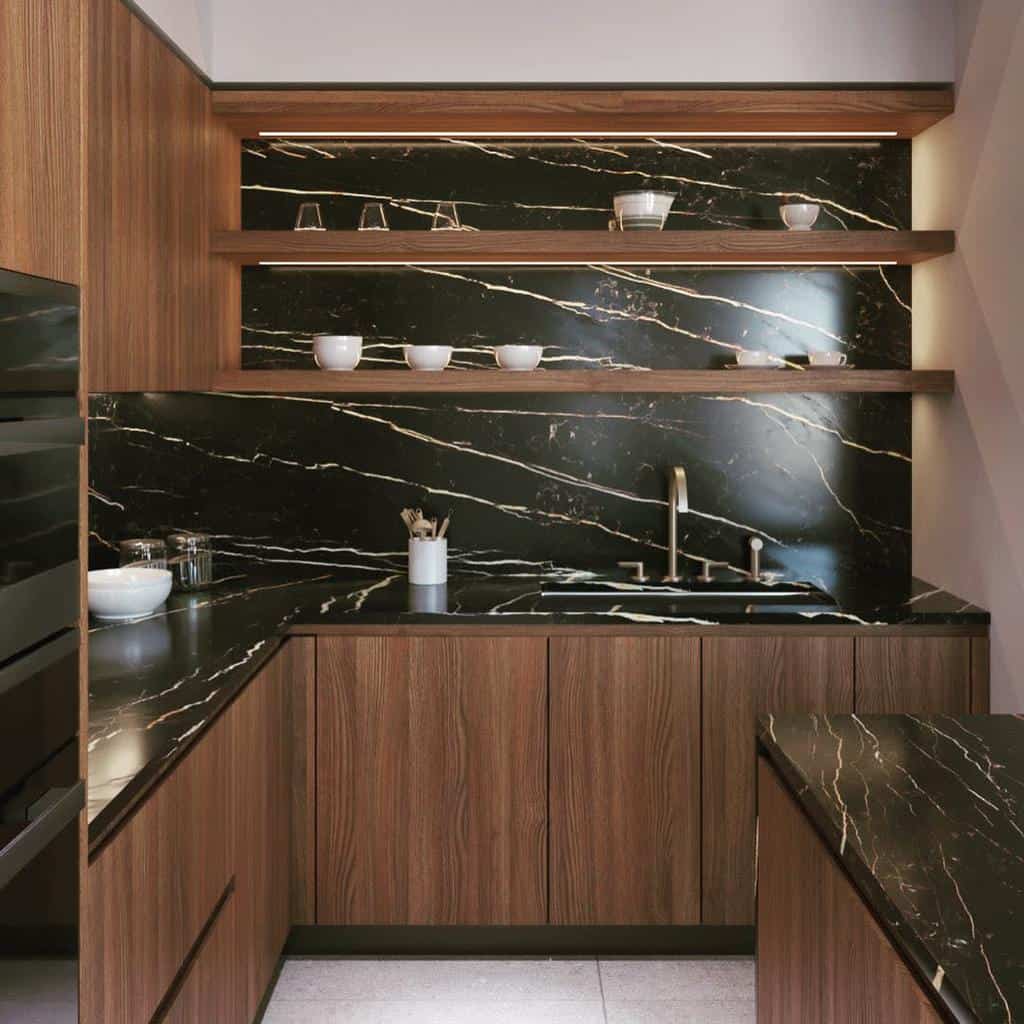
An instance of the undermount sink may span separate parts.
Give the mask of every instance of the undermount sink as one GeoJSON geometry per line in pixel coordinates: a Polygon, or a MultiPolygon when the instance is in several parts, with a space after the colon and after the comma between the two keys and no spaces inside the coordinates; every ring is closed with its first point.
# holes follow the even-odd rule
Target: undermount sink
{"type": "Polygon", "coordinates": [[[756,583],[746,580],[704,583],[694,580],[679,584],[641,583],[632,581],[587,579],[578,581],[547,583],[542,586],[541,598],[647,601],[663,601],[706,604],[721,600],[743,600],[747,602],[819,605],[835,605],[834,599],[819,588],[807,582],[794,582],[756,583]]]}

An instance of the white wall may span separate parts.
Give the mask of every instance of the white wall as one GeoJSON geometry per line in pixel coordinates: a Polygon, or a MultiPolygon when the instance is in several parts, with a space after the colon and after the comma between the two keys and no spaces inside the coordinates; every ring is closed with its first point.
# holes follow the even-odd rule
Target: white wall
{"type": "Polygon", "coordinates": [[[211,0],[129,0],[130,5],[138,8],[162,30],[189,58],[197,66],[209,76],[212,66],[210,10],[209,5],[211,0]]]}
{"type": "MultiPolygon", "coordinates": [[[[213,79],[219,82],[669,82],[857,82],[952,81],[953,71],[952,0],[629,0],[594,4],[593,0],[521,0],[499,3],[482,0],[384,1],[361,3],[344,0],[202,0],[210,5],[212,20],[213,79]]],[[[172,7],[187,0],[146,0],[146,6],[172,7]]]]}
{"type": "Polygon", "coordinates": [[[958,231],[957,253],[914,269],[914,353],[918,365],[955,368],[958,393],[951,399],[918,396],[915,402],[914,447],[914,560],[917,573],[993,610],[993,710],[1024,712],[1024,264],[1020,253],[1024,230],[1024,134],[1021,129],[1024,100],[1024,7],[1019,0],[961,0],[957,17],[958,96],[956,114],[917,138],[914,145],[914,212],[916,228],[951,227],[958,231]]]}

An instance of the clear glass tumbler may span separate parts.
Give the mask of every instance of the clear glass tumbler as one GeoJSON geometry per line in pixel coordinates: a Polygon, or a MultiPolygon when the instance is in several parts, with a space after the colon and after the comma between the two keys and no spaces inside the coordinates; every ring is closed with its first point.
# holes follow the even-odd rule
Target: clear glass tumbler
{"type": "Polygon", "coordinates": [[[295,230],[312,230],[321,231],[325,230],[321,213],[320,204],[315,202],[301,203],[298,209],[295,226],[295,230]]]}
{"type": "Polygon", "coordinates": [[[357,230],[363,231],[380,230],[389,230],[383,203],[378,202],[365,203],[362,209],[357,230]]]}
{"type": "Polygon", "coordinates": [[[167,546],[164,540],[157,538],[136,538],[122,541],[119,546],[120,559],[119,563],[122,568],[148,568],[167,569],[167,546]]]}

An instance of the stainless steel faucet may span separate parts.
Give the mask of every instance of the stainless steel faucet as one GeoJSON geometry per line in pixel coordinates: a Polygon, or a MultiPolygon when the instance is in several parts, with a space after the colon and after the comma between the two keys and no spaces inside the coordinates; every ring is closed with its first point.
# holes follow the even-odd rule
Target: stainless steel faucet
{"type": "Polygon", "coordinates": [[[687,479],[685,471],[680,465],[670,468],[668,479],[669,483],[668,492],[668,570],[663,582],[676,583],[682,578],[678,575],[677,528],[677,514],[688,511],[688,498],[687,479]]]}

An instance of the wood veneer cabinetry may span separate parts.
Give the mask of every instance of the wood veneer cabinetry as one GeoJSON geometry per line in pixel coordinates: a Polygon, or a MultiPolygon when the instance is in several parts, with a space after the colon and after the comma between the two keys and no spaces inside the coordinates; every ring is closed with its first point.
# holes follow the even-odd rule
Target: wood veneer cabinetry
{"type": "Polygon", "coordinates": [[[0,5],[0,267],[72,283],[80,281],[81,163],[81,77],[80,46],[81,24],[80,0],[4,0],[0,5]]]}
{"type": "Polygon", "coordinates": [[[696,925],[700,917],[700,640],[627,637],[553,638],[550,643],[550,737],[551,924],[696,925]]]}
{"type": "Polygon", "coordinates": [[[871,1021],[891,1021],[903,1024],[940,1024],[940,1017],[869,910],[768,761],[761,756],[758,765],[759,840],[757,1011],[758,1024],[858,1024],[871,1021]]]}
{"type": "MultiPolygon", "coordinates": [[[[83,313],[90,354],[89,391],[199,390],[208,386],[217,363],[214,278],[217,264],[207,255],[210,226],[227,226],[230,221],[214,219],[212,189],[214,170],[228,171],[217,159],[217,134],[212,119],[209,87],[121,0],[93,0],[85,5],[86,130],[85,223],[86,298],[83,313]]],[[[228,216],[236,197],[222,200],[219,216],[228,216]]]]}
{"type": "Polygon", "coordinates": [[[926,714],[969,714],[972,702],[971,637],[859,637],[856,642],[857,674],[856,706],[860,714],[896,714],[908,712],[926,714]]]}
{"type": "Polygon", "coordinates": [[[317,783],[317,924],[408,924],[431,925],[536,924],[546,921],[547,696],[546,643],[542,638],[481,637],[335,638],[318,640],[317,783]]]}
{"type": "Polygon", "coordinates": [[[706,637],[703,644],[703,923],[752,925],[754,917],[755,838],[756,811],[755,770],[756,719],[763,713],[854,711],[854,638],[820,637],[706,637]]]}

